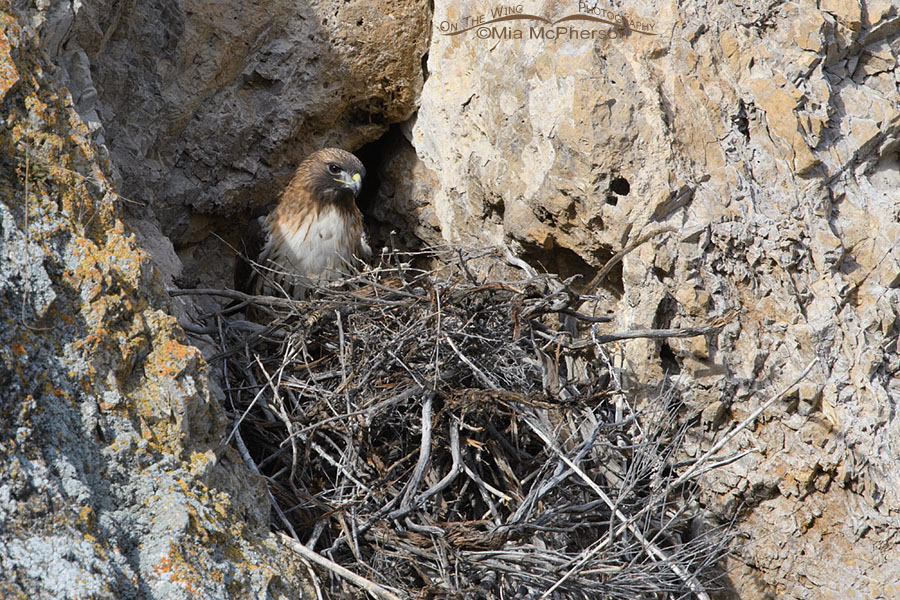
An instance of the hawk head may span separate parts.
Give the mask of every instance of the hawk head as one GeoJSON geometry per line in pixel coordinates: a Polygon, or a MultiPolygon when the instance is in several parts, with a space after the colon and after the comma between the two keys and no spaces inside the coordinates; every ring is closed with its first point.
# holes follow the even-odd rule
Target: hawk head
{"type": "Polygon", "coordinates": [[[304,188],[311,192],[312,197],[317,198],[322,204],[333,203],[342,204],[353,203],[360,192],[365,174],[365,168],[357,157],[346,151],[334,148],[327,148],[315,152],[308,156],[299,167],[295,177],[301,181],[304,188]]]}

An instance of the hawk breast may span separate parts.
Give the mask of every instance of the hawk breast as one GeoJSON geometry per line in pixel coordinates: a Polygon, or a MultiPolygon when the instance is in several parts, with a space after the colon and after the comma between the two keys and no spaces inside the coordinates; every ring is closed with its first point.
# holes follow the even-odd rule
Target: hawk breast
{"type": "Polygon", "coordinates": [[[262,286],[261,293],[280,295],[286,292],[291,296],[301,298],[306,288],[321,285],[345,275],[355,256],[363,257],[370,252],[362,237],[362,220],[358,210],[348,211],[336,204],[322,206],[316,211],[310,210],[287,219],[279,218],[277,210],[263,221],[263,230],[268,233],[267,243],[260,257],[260,263],[269,269],[261,278],[262,286]]]}

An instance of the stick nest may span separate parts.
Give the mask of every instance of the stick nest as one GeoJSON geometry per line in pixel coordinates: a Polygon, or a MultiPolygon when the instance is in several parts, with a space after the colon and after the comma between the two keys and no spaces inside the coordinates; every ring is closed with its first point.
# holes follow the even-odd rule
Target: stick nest
{"type": "MultiPolygon", "coordinates": [[[[690,461],[678,462],[680,443],[690,429],[674,385],[638,409],[625,394],[598,330],[607,318],[591,315],[599,299],[582,295],[553,275],[539,274],[520,261],[498,251],[439,248],[417,253],[391,254],[376,268],[362,272],[336,286],[314,290],[305,301],[253,297],[252,301],[265,326],[234,318],[211,317],[222,352],[213,363],[223,369],[234,428],[231,438],[265,478],[273,505],[273,525],[328,559],[370,580],[374,596],[416,598],[706,598],[729,539],[726,529],[703,526],[698,510],[693,474],[704,471],[690,461]]],[[[317,582],[323,596],[337,598],[364,594],[331,572],[317,582]]]]}

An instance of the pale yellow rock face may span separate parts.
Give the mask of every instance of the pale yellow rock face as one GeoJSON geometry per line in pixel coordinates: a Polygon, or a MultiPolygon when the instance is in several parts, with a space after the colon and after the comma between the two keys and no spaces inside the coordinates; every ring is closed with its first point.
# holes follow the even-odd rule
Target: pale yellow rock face
{"type": "MultiPolygon", "coordinates": [[[[799,374],[814,357],[820,361],[794,398],[769,410],[763,424],[732,443],[731,449],[762,448],[728,468],[729,477],[710,478],[708,502],[723,516],[744,505],[739,524],[756,541],[739,550],[732,582],[740,598],[870,598],[883,593],[900,568],[895,517],[900,508],[896,455],[900,447],[898,323],[900,319],[900,71],[897,67],[899,18],[897,3],[848,0],[803,0],[791,4],[633,1],[613,10],[650,27],[650,32],[622,32],[614,39],[534,36],[541,22],[510,20],[456,34],[483,10],[461,1],[436,1],[427,78],[411,139],[420,159],[436,178],[432,207],[445,240],[507,244],[563,274],[591,277],[610,256],[643,234],[668,225],[677,231],[655,239],[625,257],[616,293],[616,329],[694,325],[737,308],[741,316],[714,339],[667,342],[696,409],[724,402],[738,421],[799,374]]],[[[633,340],[621,346],[622,366],[634,379],[635,391],[656,384],[665,372],[658,343],[633,340]]],[[[577,2],[525,2],[522,11],[554,20],[577,11],[577,2]]],[[[565,23],[580,31],[608,31],[606,26],[573,20],[565,23]]]]}

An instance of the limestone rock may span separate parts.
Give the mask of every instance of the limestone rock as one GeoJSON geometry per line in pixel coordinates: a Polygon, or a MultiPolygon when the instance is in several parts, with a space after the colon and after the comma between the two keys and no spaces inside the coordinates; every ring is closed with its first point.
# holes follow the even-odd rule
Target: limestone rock
{"type": "MultiPolygon", "coordinates": [[[[714,339],[622,343],[622,369],[633,377],[635,392],[677,373],[695,409],[710,417],[707,445],[796,376],[816,357],[819,361],[798,393],[771,408],[754,430],[737,437],[729,450],[756,448],[760,451],[709,477],[707,502],[724,521],[734,516],[753,542],[741,548],[733,581],[737,597],[869,598],[896,584],[899,488],[894,457],[900,444],[897,334],[900,314],[900,223],[900,111],[897,64],[900,17],[896,3],[806,0],[791,4],[636,1],[612,10],[634,23],[631,31],[576,20],[565,22],[576,31],[552,39],[535,34],[542,22],[511,20],[458,32],[488,10],[455,0],[435,4],[435,24],[422,103],[413,131],[413,146],[438,181],[432,201],[445,240],[506,243],[549,268],[590,278],[611,255],[644,234],[668,225],[677,232],[657,237],[624,258],[616,296],[617,329],[690,326],[738,308],[741,316],[714,339]],[[578,31],[613,31],[587,40],[578,31]]],[[[578,3],[525,3],[521,12],[554,20],[578,12],[578,3]]]]}

